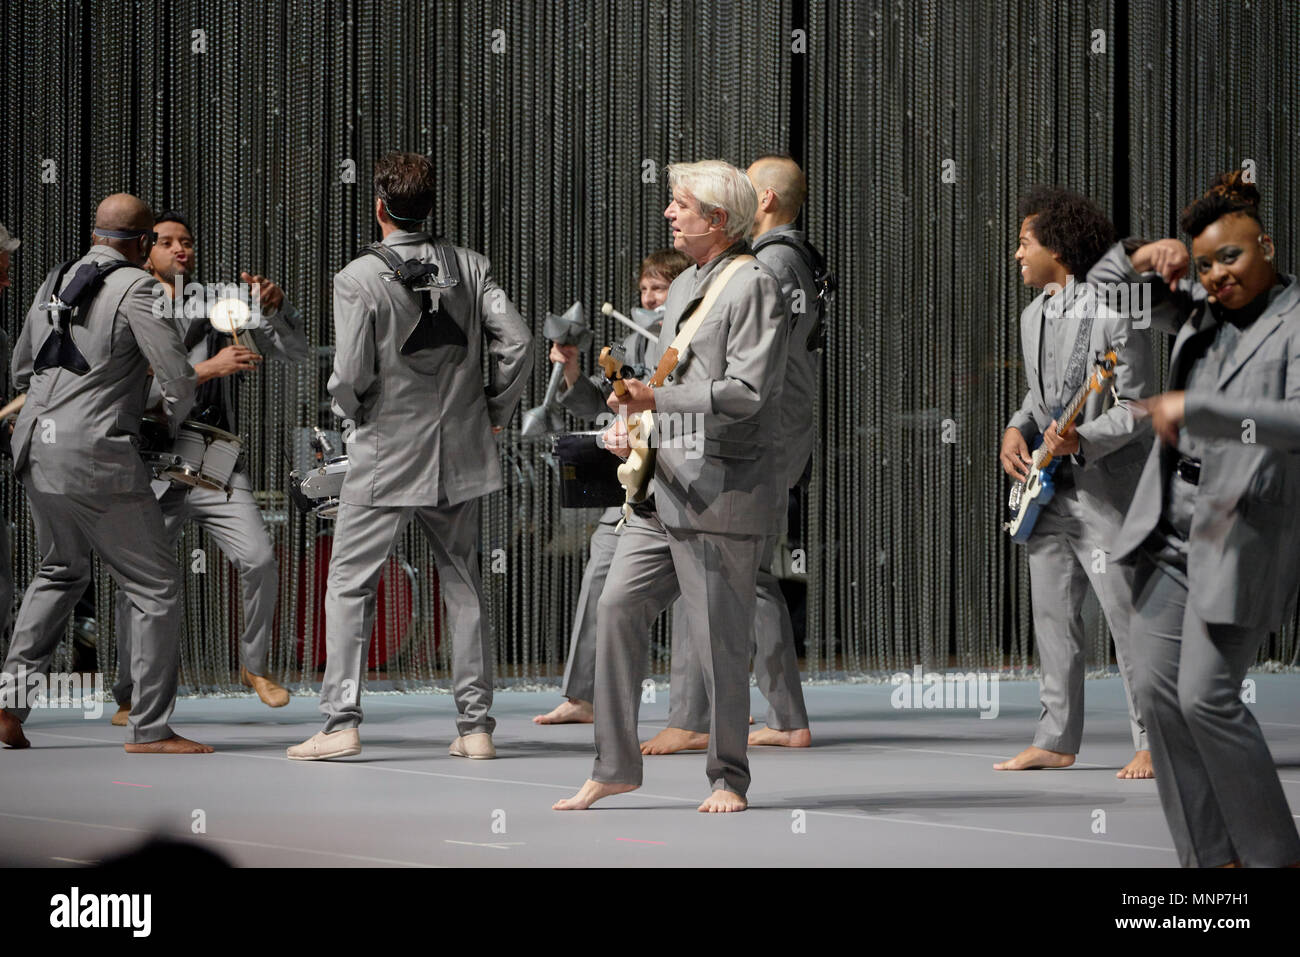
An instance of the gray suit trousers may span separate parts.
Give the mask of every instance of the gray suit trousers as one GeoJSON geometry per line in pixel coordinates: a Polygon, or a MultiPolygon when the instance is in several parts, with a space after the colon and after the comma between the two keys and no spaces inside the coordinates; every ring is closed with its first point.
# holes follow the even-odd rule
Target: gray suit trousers
{"type": "Polygon", "coordinates": [[[583,575],[569,647],[561,693],[567,698],[594,701],[597,610],[619,537],[616,526],[602,523],[597,528],[590,540],[590,555],[583,575]]]}
{"type": "Polygon", "coordinates": [[[680,594],[685,607],[687,638],[701,664],[710,705],[710,738],[706,771],[711,787],[745,795],[750,782],[747,754],[749,697],[748,684],[749,650],[755,610],[755,584],[764,537],[705,533],[666,528],[657,518],[634,514],[623,527],[598,610],[594,734],[597,753],[592,776],[595,781],[641,784],[643,770],[637,730],[642,681],[646,676],[650,630],[656,618],[680,594]]]}
{"type": "Polygon", "coordinates": [[[14,583],[12,569],[12,554],[11,535],[8,520],[0,513],[0,637],[8,634],[13,612],[14,583]]]}
{"type": "MultiPolygon", "coordinates": [[[[272,545],[256,503],[245,479],[235,486],[229,501],[224,492],[178,486],[170,487],[160,500],[167,546],[173,554],[186,522],[192,520],[211,535],[224,555],[234,564],[240,577],[245,626],[240,638],[240,660],[252,674],[265,675],[278,593],[278,569],[272,545]]],[[[118,678],[112,691],[119,705],[130,704],[132,689],[130,669],[121,663],[130,661],[132,634],[129,599],[119,590],[115,599],[115,626],[119,661],[118,678]]],[[[182,562],[182,576],[191,573],[188,555],[182,562]]]]}
{"type": "MultiPolygon", "coordinates": [[[[128,740],[142,743],[166,739],[174,734],[167,724],[173,709],[178,679],[180,609],[180,582],[174,557],[165,542],[162,515],[157,502],[149,491],[89,496],[42,493],[27,482],[26,487],[42,564],[24,596],[4,670],[8,674],[46,672],[76,604],[92,578],[92,549],[108,567],[127,603],[134,640],[128,664],[136,690],[129,721],[128,740]]],[[[24,721],[29,708],[13,710],[24,721]]]]}
{"type": "Polygon", "coordinates": [[[341,504],[338,511],[325,600],[327,656],[319,709],[326,717],[325,732],[357,727],[363,719],[360,696],[367,647],[375,620],[378,584],[389,554],[413,517],[422,525],[434,553],[453,646],[453,691],[459,714],[457,724],[459,735],[494,731],[496,721],[488,714],[493,698],[493,642],[481,580],[478,559],[480,499],[473,499],[452,506],[394,507],[341,504]]]}
{"type": "MultiPolygon", "coordinates": [[[[763,558],[758,572],[755,620],[752,645],[754,678],[768,705],[766,723],[769,728],[788,731],[809,728],[809,723],[801,683],[790,616],[778,579],[770,572],[778,536],[766,536],[763,542],[763,558]]],[[[701,667],[692,645],[678,637],[686,628],[681,602],[674,607],[669,726],[704,733],[709,727],[708,696],[701,667]]]]}
{"type": "Polygon", "coordinates": [[[1216,867],[1236,860],[1248,866],[1283,866],[1300,862],[1300,839],[1273,760],[1257,722],[1240,698],[1243,679],[1268,631],[1204,622],[1187,601],[1188,589],[1139,552],[1135,577],[1134,647],[1137,657],[1135,690],[1150,733],[1157,786],[1164,812],[1181,864],[1185,867],[1216,867]]]}
{"type": "Polygon", "coordinates": [[[1085,637],[1082,611],[1089,583],[1096,592],[1114,641],[1129,712],[1132,739],[1136,750],[1147,750],[1146,732],[1132,692],[1133,678],[1129,620],[1132,614],[1132,566],[1110,561],[1104,550],[1110,544],[1092,532],[1090,517],[1073,488],[1059,489],[1050,504],[1040,515],[1027,547],[1030,572],[1036,646],[1041,670],[1040,699],[1042,709],[1033,745],[1059,753],[1078,754],[1081,745],[1084,716],[1085,637]]]}

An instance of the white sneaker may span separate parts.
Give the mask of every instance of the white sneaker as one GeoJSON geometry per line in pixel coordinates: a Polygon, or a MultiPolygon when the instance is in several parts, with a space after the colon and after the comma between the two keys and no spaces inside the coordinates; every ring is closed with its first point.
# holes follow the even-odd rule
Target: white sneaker
{"type": "Polygon", "coordinates": [[[476,759],[495,759],[496,754],[491,734],[486,732],[479,732],[455,738],[449,749],[449,755],[476,759]]]}
{"type": "Polygon", "coordinates": [[[318,760],[338,758],[359,754],[362,750],[358,730],[354,727],[330,733],[319,732],[301,744],[289,747],[286,752],[288,758],[298,760],[318,760]]]}

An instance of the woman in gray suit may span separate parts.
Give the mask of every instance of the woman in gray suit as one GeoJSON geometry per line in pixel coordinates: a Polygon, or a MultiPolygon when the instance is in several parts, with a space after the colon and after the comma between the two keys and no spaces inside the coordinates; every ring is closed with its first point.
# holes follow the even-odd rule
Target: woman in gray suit
{"type": "Polygon", "coordinates": [[[1182,866],[1285,866],[1300,863],[1300,839],[1261,729],[1239,697],[1243,679],[1265,638],[1290,618],[1300,583],[1300,564],[1279,559],[1300,544],[1300,428],[1300,284],[1274,267],[1275,249],[1262,224],[1258,190],[1238,172],[1224,175],[1183,213],[1181,227],[1192,239],[1192,259],[1199,285],[1184,278],[1190,261],[1183,243],[1166,239],[1134,250],[1130,280],[1162,278],[1152,323],[1175,335],[1168,391],[1145,402],[1159,441],[1154,444],[1114,551],[1136,564],[1133,627],[1134,689],[1149,733],[1160,798],[1182,866]]]}

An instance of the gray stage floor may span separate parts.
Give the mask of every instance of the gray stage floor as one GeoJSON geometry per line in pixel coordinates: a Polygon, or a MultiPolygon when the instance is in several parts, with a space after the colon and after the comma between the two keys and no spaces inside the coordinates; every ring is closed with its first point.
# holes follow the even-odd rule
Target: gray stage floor
{"type": "MultiPolygon", "coordinates": [[[[34,748],[0,753],[0,846],[7,862],[55,866],[97,862],[155,833],[194,839],[243,866],[955,866],[1171,867],[1177,865],[1152,781],[1119,781],[1113,773],[1131,754],[1119,679],[1102,679],[1087,684],[1088,716],[1080,762],[1068,771],[994,772],[990,765],[1029,743],[1037,716],[1036,683],[1002,682],[998,718],[980,720],[974,712],[894,710],[888,685],[838,685],[807,688],[815,742],[811,750],[753,749],[751,810],[736,815],[703,815],[694,809],[707,794],[702,753],[647,758],[643,790],[607,800],[589,812],[553,813],[550,803],[575,791],[592,767],[591,726],[537,727],[529,719],[559,701],[557,693],[498,692],[496,703],[498,761],[470,761],[447,756],[455,710],[449,695],[367,695],[362,755],[331,763],[289,762],[283,751],[320,728],[314,697],[295,697],[284,710],[270,711],[253,698],[180,700],[174,727],[220,750],[209,757],[128,755],[121,749],[122,731],[109,725],[110,708],[95,722],[72,710],[36,709],[26,728],[34,748]],[[192,822],[201,810],[206,833],[192,835],[192,822]]],[[[1300,811],[1300,675],[1260,675],[1253,709],[1265,730],[1293,808],[1300,811]]],[[[667,718],[666,693],[642,708],[643,736],[657,732],[667,718]]],[[[761,720],[763,702],[754,690],[754,715],[761,720]]]]}

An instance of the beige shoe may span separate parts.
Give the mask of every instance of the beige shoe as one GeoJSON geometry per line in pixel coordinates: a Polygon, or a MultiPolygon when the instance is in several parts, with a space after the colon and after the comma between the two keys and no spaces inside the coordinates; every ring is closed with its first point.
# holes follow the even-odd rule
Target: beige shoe
{"type": "Polygon", "coordinates": [[[286,752],[288,758],[298,760],[320,760],[338,758],[359,754],[362,750],[358,730],[354,728],[348,728],[331,733],[319,732],[301,744],[290,747],[286,752]]]}
{"type": "Polygon", "coordinates": [[[130,705],[118,706],[118,708],[111,718],[111,724],[114,726],[127,726],[129,723],[130,705]]]}
{"type": "Polygon", "coordinates": [[[486,732],[479,732],[455,738],[449,749],[449,755],[476,759],[492,759],[496,757],[496,753],[491,734],[486,732]]]}
{"type": "Polygon", "coordinates": [[[261,700],[270,707],[275,708],[286,706],[289,701],[290,696],[288,691],[272,679],[263,676],[251,674],[246,668],[241,668],[241,682],[244,686],[253,688],[261,700]]]}

